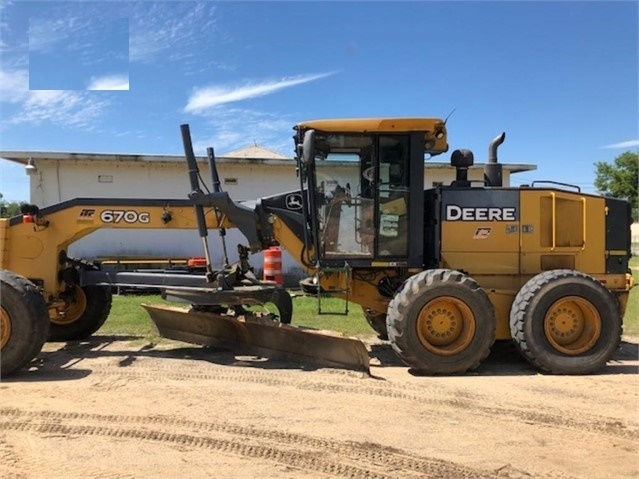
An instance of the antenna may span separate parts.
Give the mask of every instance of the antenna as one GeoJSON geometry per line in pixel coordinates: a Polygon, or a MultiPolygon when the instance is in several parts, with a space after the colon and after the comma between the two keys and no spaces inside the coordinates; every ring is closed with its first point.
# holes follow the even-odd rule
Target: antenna
{"type": "Polygon", "coordinates": [[[455,108],[453,108],[451,112],[448,115],[444,121],[444,125],[446,125],[448,120],[453,114],[456,110],[456,106],[455,108]]]}

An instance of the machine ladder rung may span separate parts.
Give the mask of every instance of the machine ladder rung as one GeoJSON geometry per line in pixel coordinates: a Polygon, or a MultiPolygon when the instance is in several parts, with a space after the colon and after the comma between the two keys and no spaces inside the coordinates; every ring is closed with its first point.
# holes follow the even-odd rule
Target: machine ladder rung
{"type": "Polygon", "coordinates": [[[351,268],[346,262],[343,266],[330,266],[332,267],[320,266],[317,269],[317,274],[318,284],[317,293],[318,307],[317,311],[318,315],[348,315],[349,311],[348,307],[349,303],[349,289],[351,272],[351,268]],[[332,297],[337,295],[344,296],[344,307],[343,311],[322,311],[322,297],[332,297]],[[342,279],[343,277],[343,282],[340,288],[327,291],[322,291],[321,284],[321,277],[328,274],[333,274],[335,273],[339,274],[342,279]]]}

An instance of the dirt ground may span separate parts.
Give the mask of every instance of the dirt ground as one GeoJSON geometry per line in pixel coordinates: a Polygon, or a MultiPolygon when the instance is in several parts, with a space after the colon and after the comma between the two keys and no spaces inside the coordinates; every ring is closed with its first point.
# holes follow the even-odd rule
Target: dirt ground
{"type": "Polygon", "coordinates": [[[637,338],[627,340],[604,370],[598,375],[567,377],[536,374],[510,347],[499,347],[476,373],[453,377],[418,377],[397,361],[388,344],[371,344],[372,375],[295,363],[236,356],[226,351],[200,348],[176,342],[144,345],[134,338],[97,336],[84,343],[49,343],[30,370],[0,383],[0,478],[14,478],[288,478],[297,479],[339,477],[361,479],[384,478],[408,479],[413,478],[639,478],[639,395],[637,338]]]}

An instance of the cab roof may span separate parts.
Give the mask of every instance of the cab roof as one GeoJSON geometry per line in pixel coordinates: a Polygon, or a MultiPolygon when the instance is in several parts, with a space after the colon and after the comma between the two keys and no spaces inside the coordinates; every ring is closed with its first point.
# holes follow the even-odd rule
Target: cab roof
{"type": "Polygon", "coordinates": [[[424,132],[424,142],[425,152],[433,156],[448,151],[447,134],[444,120],[437,118],[354,118],[317,120],[298,123],[294,129],[303,134],[306,130],[314,130],[325,133],[391,133],[424,132]]]}
{"type": "Polygon", "coordinates": [[[357,133],[364,132],[395,132],[418,131],[433,132],[438,129],[445,132],[445,125],[444,120],[437,118],[414,118],[354,118],[317,120],[301,122],[296,125],[297,128],[303,130],[313,129],[318,131],[329,132],[357,133]]]}

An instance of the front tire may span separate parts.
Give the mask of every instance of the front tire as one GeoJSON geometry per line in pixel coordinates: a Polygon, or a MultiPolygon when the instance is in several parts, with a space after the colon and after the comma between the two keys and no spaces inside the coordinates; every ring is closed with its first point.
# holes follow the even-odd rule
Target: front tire
{"type": "Polygon", "coordinates": [[[408,279],[389,305],[387,319],[388,336],[394,350],[403,361],[421,373],[434,374],[452,374],[461,373],[477,368],[488,355],[495,340],[496,321],[493,306],[484,290],[470,277],[458,271],[443,269],[435,269],[422,272],[408,279]]]}
{"type": "Polygon", "coordinates": [[[606,287],[591,276],[572,270],[552,270],[538,274],[527,282],[516,296],[511,309],[510,318],[511,335],[521,354],[539,370],[555,374],[586,374],[594,372],[604,366],[619,345],[622,331],[622,321],[616,299],[606,287]]]}
{"type": "Polygon", "coordinates": [[[51,319],[49,341],[58,341],[79,340],[88,338],[102,326],[108,317],[112,303],[112,295],[111,288],[107,286],[90,285],[82,287],[76,285],[67,299],[67,307],[63,314],[51,319]]]}
{"type": "Polygon", "coordinates": [[[46,304],[41,294],[32,282],[21,276],[2,270],[0,274],[0,376],[6,376],[12,374],[26,365],[40,352],[49,332],[49,319],[46,304]]]}

